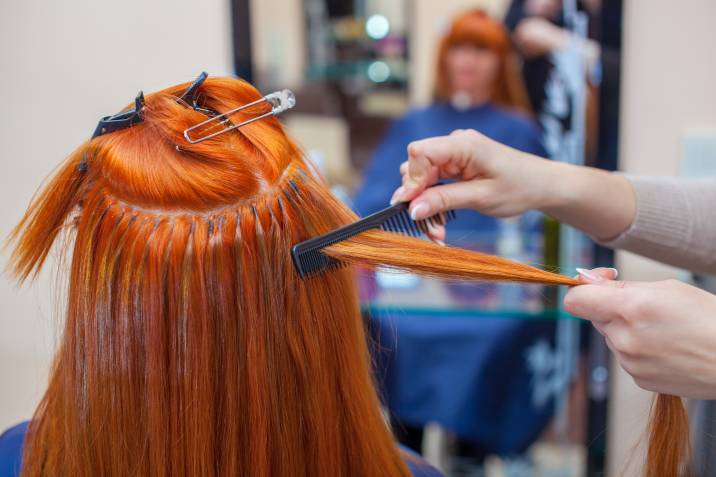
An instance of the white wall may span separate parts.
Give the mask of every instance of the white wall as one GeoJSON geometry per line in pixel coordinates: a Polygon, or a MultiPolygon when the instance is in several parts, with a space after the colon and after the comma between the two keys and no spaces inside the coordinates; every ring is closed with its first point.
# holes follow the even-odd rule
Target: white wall
{"type": "Polygon", "coordinates": [[[305,31],[305,13],[302,0],[250,0],[252,51],[255,82],[259,84],[266,84],[279,88],[298,88],[302,83],[305,65],[306,46],[305,31]]]}
{"type": "MultiPolygon", "coordinates": [[[[90,136],[99,117],[116,112],[132,101],[140,88],[147,92],[192,79],[203,69],[215,75],[232,73],[229,0],[155,0],[148,2],[137,0],[72,0],[56,1],[24,0],[3,2],[0,18],[0,214],[0,236],[4,238],[23,213],[33,193],[46,175],[81,142],[90,136]]],[[[49,281],[44,277],[38,284],[18,290],[6,273],[0,281],[0,431],[12,424],[30,417],[45,386],[48,366],[61,316],[53,312],[49,281]]],[[[0,262],[4,268],[8,255],[6,250],[0,262]]]]}
{"type": "MultiPolygon", "coordinates": [[[[631,0],[625,2],[624,27],[620,161],[622,169],[631,173],[653,175],[676,175],[679,168],[682,134],[689,129],[716,128],[716,4],[713,0],[631,0]]],[[[611,401],[609,445],[609,476],[619,476],[631,455],[631,465],[624,476],[639,475],[643,447],[633,451],[634,445],[643,435],[651,394],[637,388],[629,376],[615,367],[614,392],[611,401]]],[[[627,253],[618,253],[617,266],[627,280],[657,280],[674,276],[677,270],[627,253]]]]}

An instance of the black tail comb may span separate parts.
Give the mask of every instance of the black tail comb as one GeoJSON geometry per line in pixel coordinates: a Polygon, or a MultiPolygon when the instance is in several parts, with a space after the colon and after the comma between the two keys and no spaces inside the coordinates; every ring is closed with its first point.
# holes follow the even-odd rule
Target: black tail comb
{"type": "Polygon", "coordinates": [[[292,249],[292,257],[296,270],[302,279],[310,278],[329,269],[341,267],[345,264],[323,253],[322,249],[328,246],[345,240],[365,231],[378,228],[388,231],[416,237],[427,233],[428,225],[444,225],[455,217],[455,211],[443,212],[422,220],[414,221],[410,218],[408,210],[408,203],[402,202],[367,216],[362,219],[327,233],[296,244],[292,249]]]}

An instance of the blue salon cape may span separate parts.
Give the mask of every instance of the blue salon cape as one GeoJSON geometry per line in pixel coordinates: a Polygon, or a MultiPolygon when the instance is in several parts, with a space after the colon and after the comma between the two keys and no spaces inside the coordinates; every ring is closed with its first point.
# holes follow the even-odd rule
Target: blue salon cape
{"type": "MultiPolygon", "coordinates": [[[[474,129],[497,141],[517,149],[545,157],[546,153],[542,145],[540,132],[533,122],[521,114],[490,104],[459,111],[447,103],[439,103],[425,108],[413,110],[393,123],[365,170],[362,185],[354,199],[354,209],[363,216],[387,207],[392,194],[401,184],[399,169],[401,163],[407,160],[407,146],[411,141],[437,136],[447,135],[457,129],[474,129]]],[[[461,210],[457,212],[457,219],[450,224],[450,229],[459,230],[489,230],[497,227],[497,220],[474,212],[461,210]]]]}
{"type": "MultiPolygon", "coordinates": [[[[0,477],[17,477],[20,471],[22,454],[22,446],[24,437],[27,430],[28,422],[24,422],[9,429],[0,436],[0,477]]],[[[418,456],[409,450],[402,449],[406,456],[406,462],[414,477],[442,477],[441,473],[431,466],[418,456]]]]}
{"type": "MultiPolygon", "coordinates": [[[[387,406],[400,423],[418,427],[434,421],[488,452],[505,455],[524,451],[543,431],[554,413],[554,400],[535,399],[535,378],[527,363],[527,351],[536,345],[553,346],[555,325],[553,321],[512,319],[508,316],[472,317],[453,315],[447,310],[439,315],[396,313],[392,315],[373,313],[371,328],[379,344],[374,351],[378,377],[387,406]]],[[[401,183],[399,165],[407,159],[406,147],[411,141],[448,134],[454,130],[472,128],[503,144],[545,157],[538,128],[526,117],[491,104],[460,111],[447,104],[436,104],[425,108],[413,110],[393,124],[366,169],[363,184],[355,198],[354,207],[363,216],[387,206],[393,192],[401,183]]],[[[461,210],[447,228],[447,243],[453,234],[497,231],[498,220],[471,211],[461,210]]]]}

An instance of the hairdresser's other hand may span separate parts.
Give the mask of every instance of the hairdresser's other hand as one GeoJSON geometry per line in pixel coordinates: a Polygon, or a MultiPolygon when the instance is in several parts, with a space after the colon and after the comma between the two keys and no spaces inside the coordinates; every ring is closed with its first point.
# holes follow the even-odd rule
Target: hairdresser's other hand
{"type": "Polygon", "coordinates": [[[595,271],[581,271],[581,280],[587,284],[572,288],[565,297],[565,309],[572,314],[590,320],[605,337],[608,344],[622,366],[634,379],[639,386],[651,391],[693,398],[716,399],[716,296],[697,288],[675,280],[652,282],[635,282],[613,281],[601,271],[610,269],[599,269],[595,271]]]}
{"type": "MultiPolygon", "coordinates": [[[[408,160],[400,166],[404,184],[394,193],[391,203],[411,200],[410,211],[414,219],[421,219],[449,209],[471,208],[486,214],[499,217],[513,216],[540,205],[545,186],[551,182],[547,175],[544,165],[547,161],[500,144],[473,130],[457,130],[447,136],[436,137],[412,142],[408,147],[408,160]],[[453,183],[427,188],[439,180],[447,178],[458,180],[453,183]]],[[[444,228],[430,230],[431,238],[444,240],[444,228]]]]}

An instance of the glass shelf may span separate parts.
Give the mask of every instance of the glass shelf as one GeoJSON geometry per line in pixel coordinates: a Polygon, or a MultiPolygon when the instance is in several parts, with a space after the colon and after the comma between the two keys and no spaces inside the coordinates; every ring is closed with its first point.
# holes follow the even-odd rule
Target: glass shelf
{"type": "MultiPolygon", "coordinates": [[[[375,315],[443,316],[536,319],[577,319],[557,305],[557,287],[532,284],[450,281],[422,277],[392,270],[379,269],[375,272],[365,270],[359,273],[359,286],[361,303],[364,313],[375,315]]],[[[543,261],[543,240],[541,231],[526,231],[521,227],[506,235],[503,228],[484,232],[451,231],[448,236],[450,245],[488,253],[499,253],[508,250],[511,258],[521,262],[537,266],[543,261]]]]}

